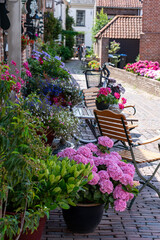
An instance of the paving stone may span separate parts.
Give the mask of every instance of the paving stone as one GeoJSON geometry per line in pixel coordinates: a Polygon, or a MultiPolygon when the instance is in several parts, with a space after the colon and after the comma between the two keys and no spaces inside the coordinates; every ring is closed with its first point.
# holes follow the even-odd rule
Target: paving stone
{"type": "MultiPolygon", "coordinates": [[[[47,222],[44,231],[43,236],[41,240],[86,240],[111,240],[115,239],[120,240],[160,240],[160,199],[154,191],[148,188],[144,188],[142,192],[137,197],[131,210],[127,210],[124,212],[116,213],[110,208],[105,212],[104,212],[102,220],[94,233],[86,234],[75,234],[67,230],[65,222],[64,222],[61,210],[55,210],[50,212],[50,218],[47,222]]],[[[126,91],[124,95],[127,99],[128,104],[135,104],[137,112],[136,111],[136,116],[139,120],[139,126],[131,133],[135,141],[136,142],[139,137],[141,141],[160,134],[160,98],[146,93],[142,90],[132,87],[124,82],[122,83],[125,87],[126,91]]],[[[68,61],[66,66],[80,85],[81,89],[86,88],[85,77],[81,68],[81,63],[78,59],[73,61],[68,61]]],[[[142,173],[147,176],[151,173],[156,166],[158,162],[151,165],[145,164],[141,164],[142,173]]],[[[160,189],[160,170],[153,179],[154,184],[160,189]]],[[[153,143],[147,148],[150,150],[158,151],[157,143],[153,143]]],[[[138,179],[137,174],[135,177],[138,179]]]]}

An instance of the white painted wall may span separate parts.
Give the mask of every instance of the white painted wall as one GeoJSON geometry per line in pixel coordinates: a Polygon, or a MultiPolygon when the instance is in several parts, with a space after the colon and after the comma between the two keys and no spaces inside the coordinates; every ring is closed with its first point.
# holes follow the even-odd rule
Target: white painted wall
{"type": "Polygon", "coordinates": [[[74,30],[80,32],[84,32],[85,36],[85,43],[84,41],[85,46],[90,46],[90,48],[92,44],[91,31],[93,25],[94,19],[94,0],[71,0],[70,3],[69,15],[73,17],[76,24],[76,10],[85,10],[85,26],[83,27],[78,26],[74,26],[74,30]]]}

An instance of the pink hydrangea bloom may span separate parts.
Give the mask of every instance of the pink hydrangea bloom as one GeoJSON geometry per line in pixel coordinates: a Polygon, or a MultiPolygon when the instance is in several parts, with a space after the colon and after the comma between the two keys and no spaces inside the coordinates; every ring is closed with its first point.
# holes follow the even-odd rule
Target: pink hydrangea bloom
{"type": "Polygon", "coordinates": [[[114,143],[111,139],[106,136],[101,136],[103,137],[99,137],[98,140],[98,144],[99,144],[106,147],[111,148],[112,148],[114,143]]]}
{"type": "Polygon", "coordinates": [[[130,193],[125,191],[122,189],[122,185],[120,184],[116,186],[113,192],[113,195],[114,199],[122,199],[126,201],[129,201],[131,198],[130,193]]]}
{"type": "Polygon", "coordinates": [[[113,183],[109,180],[105,179],[102,179],[99,183],[100,187],[100,191],[105,194],[106,193],[111,194],[113,191],[113,183]]]}
{"type": "Polygon", "coordinates": [[[98,184],[98,183],[100,179],[99,175],[95,172],[93,172],[93,176],[94,176],[92,180],[88,182],[90,185],[94,185],[98,184]]]}
{"type": "Polygon", "coordinates": [[[133,178],[128,174],[122,174],[124,175],[120,178],[120,182],[125,185],[125,186],[129,184],[129,185],[133,186],[133,178]]]}
{"type": "Polygon", "coordinates": [[[83,155],[81,154],[77,154],[72,156],[73,160],[74,160],[78,163],[80,163],[80,162],[86,165],[88,162],[87,158],[83,155]]]}
{"type": "Polygon", "coordinates": [[[107,179],[109,179],[109,176],[107,171],[103,170],[102,170],[98,172],[98,174],[100,178],[100,180],[107,179]]]}
{"type": "Polygon", "coordinates": [[[91,150],[87,147],[86,146],[82,146],[78,148],[77,153],[80,154],[84,155],[85,157],[92,158],[92,154],[91,150]]]}
{"type": "Polygon", "coordinates": [[[76,154],[76,150],[75,150],[72,148],[67,148],[63,150],[63,151],[58,153],[57,155],[61,157],[67,157],[71,159],[72,159],[72,156],[76,154]]]}
{"type": "Polygon", "coordinates": [[[119,153],[118,153],[114,151],[112,152],[110,152],[109,156],[111,156],[119,160],[123,159],[122,158],[119,153]]]}
{"type": "Polygon", "coordinates": [[[92,143],[89,143],[84,146],[88,147],[92,152],[97,152],[98,149],[96,145],[92,143]]]}
{"type": "Polygon", "coordinates": [[[118,199],[114,201],[114,208],[116,211],[120,211],[121,212],[125,210],[127,206],[126,201],[122,200],[123,199],[118,199]]]}
{"type": "Polygon", "coordinates": [[[123,175],[123,173],[120,167],[115,163],[109,165],[107,170],[109,175],[112,179],[116,181],[120,180],[123,175]]]}
{"type": "Polygon", "coordinates": [[[124,165],[121,164],[123,163],[119,163],[119,165],[121,168],[124,174],[128,174],[132,177],[133,177],[135,173],[135,169],[134,165],[133,165],[129,163],[127,165],[127,163],[124,165]]]}

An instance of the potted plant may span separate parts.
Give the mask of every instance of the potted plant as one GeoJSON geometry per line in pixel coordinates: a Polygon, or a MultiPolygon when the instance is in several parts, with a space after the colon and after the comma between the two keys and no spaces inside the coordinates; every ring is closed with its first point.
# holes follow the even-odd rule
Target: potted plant
{"type": "Polygon", "coordinates": [[[105,87],[100,88],[96,98],[96,103],[97,109],[102,110],[109,108],[110,109],[117,112],[121,112],[124,108],[124,104],[128,101],[124,98],[121,98],[121,93],[124,93],[125,89],[123,88],[121,84],[116,85],[115,83],[110,89],[109,87],[103,88],[105,87]]]}
{"type": "Polygon", "coordinates": [[[42,136],[42,138],[46,144],[48,144],[52,145],[52,142],[55,137],[62,139],[66,141],[74,134],[78,125],[78,120],[68,108],[64,108],[60,106],[54,105],[50,105],[50,102],[48,97],[47,96],[43,98],[39,96],[34,93],[29,95],[25,99],[21,98],[21,103],[24,109],[29,109],[33,116],[37,116],[42,122],[44,126],[38,129],[38,134],[42,136]],[[45,134],[47,138],[46,142],[43,134],[45,134]]]}
{"type": "Polygon", "coordinates": [[[98,70],[99,70],[100,66],[100,63],[98,61],[94,60],[93,60],[89,62],[88,65],[91,69],[98,70]]]}
{"type": "MultiPolygon", "coordinates": [[[[90,171],[90,165],[79,165],[74,161],[70,162],[66,157],[60,160],[55,156],[52,155],[51,148],[45,146],[37,134],[37,129],[43,127],[44,125],[40,118],[33,115],[28,109],[24,109],[19,99],[15,98],[15,103],[9,101],[9,95],[12,90],[4,91],[3,86],[1,82],[1,98],[4,102],[1,106],[0,119],[0,187],[0,239],[11,240],[22,240],[24,236],[30,240],[34,235],[36,240],[40,239],[40,231],[42,234],[42,229],[39,229],[39,222],[43,219],[45,223],[45,216],[49,214],[49,210],[59,206],[61,207],[68,208],[70,204],[74,205],[74,198],[76,193],[83,187],[87,180],[92,178],[90,171]]],[[[3,81],[4,74],[2,73],[0,80],[3,81]]],[[[10,74],[5,72],[5,76],[10,74]]]]}
{"type": "Polygon", "coordinates": [[[81,191],[77,193],[77,203],[76,207],[72,207],[68,210],[63,210],[64,219],[69,229],[74,232],[84,233],[93,232],[100,221],[103,213],[103,208],[108,209],[109,205],[113,207],[115,211],[125,211],[127,206],[127,202],[133,198],[139,191],[135,187],[138,183],[133,180],[135,170],[133,165],[125,162],[121,160],[121,156],[116,152],[110,152],[109,150],[113,145],[113,141],[107,137],[98,137],[98,146],[90,143],[80,147],[75,151],[71,149],[65,149],[57,155],[63,157],[67,156],[77,162],[77,163],[90,164],[92,168],[92,172],[94,176],[92,180],[88,182],[85,186],[85,191],[81,191]]]}
{"type": "Polygon", "coordinates": [[[25,86],[23,89],[23,94],[26,98],[30,93],[35,92],[42,96],[49,96],[51,104],[55,104],[58,106],[68,107],[72,107],[82,101],[82,95],[81,97],[79,86],[72,81],[71,80],[71,76],[66,69],[64,64],[58,56],[52,57],[47,53],[43,51],[39,52],[35,51],[32,56],[27,62],[23,64],[23,74],[28,74],[28,76],[25,80],[25,86]]]}

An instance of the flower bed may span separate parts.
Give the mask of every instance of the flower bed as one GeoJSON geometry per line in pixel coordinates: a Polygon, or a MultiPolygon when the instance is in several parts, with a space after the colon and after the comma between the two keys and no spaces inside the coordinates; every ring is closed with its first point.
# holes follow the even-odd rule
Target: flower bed
{"type": "Polygon", "coordinates": [[[158,62],[146,61],[148,60],[142,61],[141,60],[132,64],[129,63],[123,68],[130,72],[135,73],[138,75],[143,76],[150,78],[156,79],[156,80],[160,81],[160,67],[158,62]]]}
{"type": "Polygon", "coordinates": [[[148,93],[153,94],[160,97],[160,81],[146,77],[138,75],[134,73],[126,71],[127,70],[117,68],[110,66],[108,66],[108,68],[111,74],[111,77],[117,80],[117,82],[126,83],[127,83],[148,93]]]}

